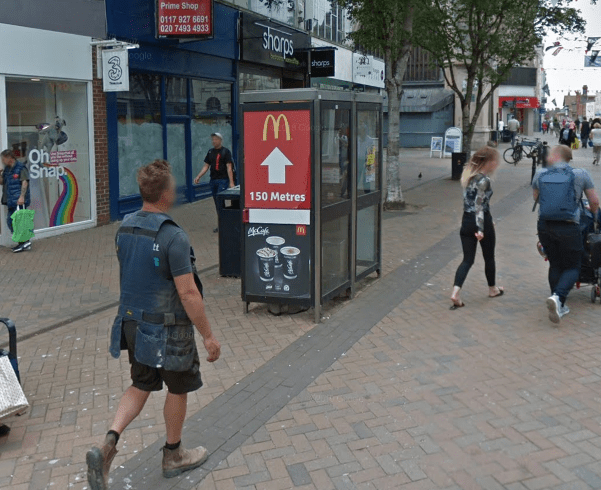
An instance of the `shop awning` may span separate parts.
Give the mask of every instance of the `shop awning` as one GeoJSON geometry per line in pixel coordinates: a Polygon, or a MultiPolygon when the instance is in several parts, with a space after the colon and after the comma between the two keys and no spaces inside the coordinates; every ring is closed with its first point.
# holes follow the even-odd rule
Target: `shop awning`
{"type": "Polygon", "coordinates": [[[443,88],[422,88],[418,89],[404,89],[401,101],[400,113],[405,113],[409,112],[413,113],[418,112],[436,112],[454,102],[454,92],[443,88]]]}

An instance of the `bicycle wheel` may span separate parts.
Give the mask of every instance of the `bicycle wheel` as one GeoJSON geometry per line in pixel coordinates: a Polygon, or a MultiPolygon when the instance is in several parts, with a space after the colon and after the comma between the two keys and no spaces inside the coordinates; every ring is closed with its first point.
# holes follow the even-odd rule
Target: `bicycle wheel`
{"type": "Polygon", "coordinates": [[[515,150],[516,149],[509,147],[511,148],[506,149],[504,153],[503,152],[503,157],[506,162],[510,164],[514,164],[516,163],[514,158],[515,150]]]}

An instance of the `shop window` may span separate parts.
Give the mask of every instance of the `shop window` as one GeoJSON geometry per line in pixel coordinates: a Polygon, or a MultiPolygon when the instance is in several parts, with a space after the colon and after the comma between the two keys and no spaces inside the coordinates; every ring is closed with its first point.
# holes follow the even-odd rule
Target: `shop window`
{"type": "Polygon", "coordinates": [[[165,77],[166,113],[168,115],[188,115],[188,100],[187,79],[174,77],[165,77]]]}
{"type": "Polygon", "coordinates": [[[240,92],[263,90],[279,90],[281,87],[281,76],[274,76],[267,74],[249,73],[241,72],[239,78],[239,84],[240,92]]]}
{"type": "Polygon", "coordinates": [[[119,197],[125,197],[139,194],[139,189],[136,178],[138,168],[149,163],[158,158],[163,158],[163,128],[161,122],[161,81],[158,75],[131,73],[130,78],[130,92],[117,92],[119,173],[119,197]]]}
{"type": "Polygon", "coordinates": [[[8,125],[7,131],[9,148],[16,152],[18,160],[25,162],[30,174],[31,209],[35,209],[35,230],[91,220],[91,208],[90,161],[87,83],[43,80],[6,79],[6,90],[8,125]]]}
{"type": "MultiPolygon", "coordinates": [[[[232,151],[232,132],[231,117],[232,105],[231,100],[232,84],[228,83],[199,80],[191,80],[191,98],[192,108],[191,131],[192,161],[192,173],[195,177],[204,165],[204,158],[211,147],[211,133],[220,133],[223,137],[223,146],[232,151]]],[[[208,172],[201,182],[208,182],[210,177],[208,172]]]]}

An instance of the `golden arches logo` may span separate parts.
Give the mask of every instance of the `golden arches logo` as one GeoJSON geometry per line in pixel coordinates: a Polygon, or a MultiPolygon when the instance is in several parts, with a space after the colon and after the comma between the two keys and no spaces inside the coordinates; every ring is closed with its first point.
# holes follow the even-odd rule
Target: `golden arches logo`
{"type": "Polygon", "coordinates": [[[268,129],[269,121],[271,121],[273,126],[274,134],[276,141],[279,137],[280,123],[283,118],[285,126],[286,136],[286,140],[289,141],[291,140],[290,127],[287,118],[284,114],[280,114],[276,119],[273,114],[269,114],[266,118],[264,123],[263,134],[263,141],[267,141],[267,133],[268,129]]]}

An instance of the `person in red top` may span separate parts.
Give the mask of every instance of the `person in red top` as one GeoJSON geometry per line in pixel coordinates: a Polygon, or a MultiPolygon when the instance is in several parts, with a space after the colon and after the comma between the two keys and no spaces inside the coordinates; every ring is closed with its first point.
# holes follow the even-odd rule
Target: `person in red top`
{"type": "MultiPolygon", "coordinates": [[[[217,194],[227,189],[235,186],[232,155],[229,149],[222,147],[223,137],[219,132],[211,134],[213,147],[206,155],[203,168],[194,180],[194,184],[199,184],[202,177],[210,170],[210,183],[212,194],[217,209],[217,194]]],[[[219,228],[215,228],[212,232],[216,233],[219,228]]]]}

